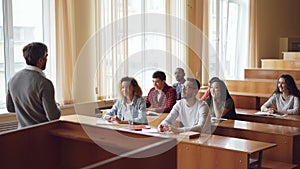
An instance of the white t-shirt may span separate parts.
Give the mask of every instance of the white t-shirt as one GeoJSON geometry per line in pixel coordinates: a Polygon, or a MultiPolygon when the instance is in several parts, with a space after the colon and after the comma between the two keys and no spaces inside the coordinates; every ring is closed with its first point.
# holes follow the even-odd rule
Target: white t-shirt
{"type": "Polygon", "coordinates": [[[128,120],[126,121],[130,120],[134,120],[131,118],[133,118],[132,111],[131,113],[130,109],[132,105],[132,103],[126,103],[126,110],[124,111],[123,118],[125,118],[121,120],[128,120]]]}
{"type": "Polygon", "coordinates": [[[189,107],[187,106],[185,98],[177,102],[173,107],[171,111],[167,117],[163,120],[161,124],[164,125],[171,125],[177,120],[179,120],[183,125],[182,129],[185,131],[194,130],[192,131],[197,131],[201,132],[204,127],[209,127],[210,125],[210,119],[209,108],[206,102],[200,100],[196,100],[195,104],[193,106],[189,107]]]}

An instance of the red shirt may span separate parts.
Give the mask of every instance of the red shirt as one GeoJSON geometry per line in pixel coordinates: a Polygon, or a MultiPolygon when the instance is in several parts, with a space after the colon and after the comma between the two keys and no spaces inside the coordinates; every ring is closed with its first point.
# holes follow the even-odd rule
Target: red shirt
{"type": "Polygon", "coordinates": [[[155,112],[160,112],[158,113],[166,112],[166,113],[170,112],[174,105],[175,105],[177,97],[176,90],[172,87],[165,84],[165,85],[162,91],[161,96],[159,100],[157,100],[158,91],[154,88],[156,87],[151,88],[146,98],[146,102],[147,108],[150,107],[155,109],[155,112]]]}
{"type": "Polygon", "coordinates": [[[204,101],[208,98],[210,93],[210,89],[208,88],[203,95],[200,100],[204,101]]]}

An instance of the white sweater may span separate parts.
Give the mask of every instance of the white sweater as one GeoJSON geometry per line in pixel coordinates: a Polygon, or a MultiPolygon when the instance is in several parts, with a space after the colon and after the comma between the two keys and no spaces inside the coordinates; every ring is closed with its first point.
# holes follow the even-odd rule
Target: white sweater
{"type": "Polygon", "coordinates": [[[188,107],[185,99],[182,99],[177,102],[174,106],[171,111],[166,118],[162,121],[161,125],[172,125],[177,119],[184,125],[181,129],[182,133],[183,132],[191,130],[200,132],[206,130],[209,132],[210,126],[210,119],[209,108],[206,102],[199,100],[197,100],[193,106],[189,107],[188,107]]]}
{"type": "Polygon", "coordinates": [[[277,110],[284,110],[288,112],[288,114],[298,114],[300,113],[299,108],[300,108],[299,103],[299,98],[291,95],[287,100],[284,100],[282,94],[280,93],[275,93],[262,105],[261,110],[263,111],[271,107],[272,105],[276,107],[277,110]]]}

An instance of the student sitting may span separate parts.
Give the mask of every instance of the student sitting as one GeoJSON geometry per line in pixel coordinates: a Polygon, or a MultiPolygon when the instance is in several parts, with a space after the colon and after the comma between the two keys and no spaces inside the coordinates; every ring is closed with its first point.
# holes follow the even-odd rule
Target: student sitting
{"type": "Polygon", "coordinates": [[[234,102],[229,93],[224,81],[223,81],[219,79],[215,79],[211,81],[210,88],[210,92],[209,97],[205,100],[208,104],[213,117],[220,118],[232,119],[236,119],[236,114],[234,102]]]}
{"type": "Polygon", "coordinates": [[[182,86],[186,80],[184,77],[185,75],[184,69],[182,68],[176,68],[175,75],[176,81],[178,81],[171,86],[176,89],[177,96],[177,100],[179,100],[183,97],[181,97],[182,90],[182,86]]]}
{"type": "Polygon", "coordinates": [[[287,74],[283,74],[278,78],[277,82],[277,86],[271,97],[261,106],[261,111],[270,113],[285,114],[298,114],[300,113],[299,108],[300,108],[299,103],[300,93],[298,89],[292,76],[291,76],[287,74]]]}
{"type": "Polygon", "coordinates": [[[152,111],[160,113],[169,113],[174,105],[175,105],[177,97],[176,92],[176,90],[165,82],[166,80],[166,76],[164,72],[160,71],[153,72],[152,79],[154,87],[150,89],[150,90],[147,97],[146,98],[147,111],[152,111]]]}
{"type": "Polygon", "coordinates": [[[201,100],[205,101],[209,96],[210,92],[210,85],[213,80],[220,79],[217,77],[213,77],[209,80],[208,84],[208,88],[205,92],[200,99],[201,100]]]}
{"type": "Polygon", "coordinates": [[[142,96],[142,91],[140,87],[135,79],[131,77],[125,77],[121,79],[120,83],[121,89],[120,88],[122,98],[117,100],[117,101],[113,106],[111,110],[107,112],[104,118],[105,120],[110,121],[115,121],[121,124],[148,124],[148,122],[146,116],[146,103],[143,97],[142,96]]]}
{"type": "Polygon", "coordinates": [[[160,132],[171,131],[175,133],[185,132],[190,130],[200,132],[204,132],[209,130],[210,122],[209,108],[207,104],[203,101],[199,100],[196,98],[198,91],[200,87],[200,83],[196,79],[192,78],[187,78],[187,79],[183,86],[182,91],[182,99],[177,102],[174,106],[170,113],[162,122],[159,126],[158,129],[160,132]],[[182,126],[178,127],[172,126],[178,117],[179,117],[182,126]]]}

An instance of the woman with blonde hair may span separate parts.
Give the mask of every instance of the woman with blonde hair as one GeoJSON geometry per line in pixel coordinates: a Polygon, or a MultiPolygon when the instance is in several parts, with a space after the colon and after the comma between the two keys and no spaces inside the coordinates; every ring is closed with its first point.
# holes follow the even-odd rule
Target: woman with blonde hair
{"type": "Polygon", "coordinates": [[[143,97],[142,96],[142,92],[141,88],[138,84],[138,83],[134,78],[130,77],[123,77],[120,82],[120,90],[121,98],[117,100],[117,101],[113,106],[111,110],[107,112],[104,118],[105,120],[110,121],[115,121],[121,124],[148,124],[148,122],[146,116],[146,103],[143,97]]]}

